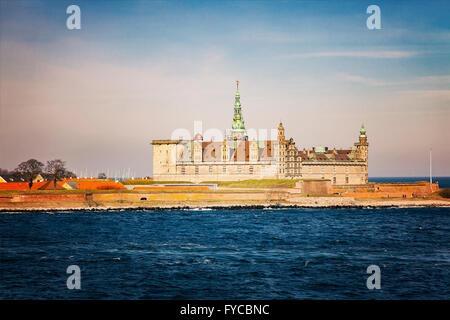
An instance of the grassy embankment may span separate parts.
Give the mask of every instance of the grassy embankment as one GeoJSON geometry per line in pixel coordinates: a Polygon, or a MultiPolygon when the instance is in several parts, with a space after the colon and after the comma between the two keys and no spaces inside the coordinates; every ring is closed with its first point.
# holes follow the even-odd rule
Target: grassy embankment
{"type": "Polygon", "coordinates": [[[258,180],[253,180],[231,181],[206,181],[201,183],[218,184],[219,187],[240,188],[293,188],[297,182],[302,179],[262,179],[258,180]]]}

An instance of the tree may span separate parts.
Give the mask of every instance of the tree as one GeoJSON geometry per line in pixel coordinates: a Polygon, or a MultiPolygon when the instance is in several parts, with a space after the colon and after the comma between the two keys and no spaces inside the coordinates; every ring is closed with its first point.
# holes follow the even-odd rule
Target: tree
{"type": "Polygon", "coordinates": [[[20,163],[16,169],[15,170],[17,173],[22,175],[25,179],[29,181],[29,187],[31,190],[33,183],[33,181],[38,174],[42,173],[44,166],[44,164],[39,161],[35,159],[31,159],[27,161],[20,163]]]}
{"type": "Polygon", "coordinates": [[[54,187],[56,187],[56,183],[58,179],[60,179],[64,177],[70,173],[66,168],[65,165],[66,165],[65,161],[63,161],[59,159],[57,159],[53,160],[47,161],[46,170],[49,173],[53,175],[54,187]]]}

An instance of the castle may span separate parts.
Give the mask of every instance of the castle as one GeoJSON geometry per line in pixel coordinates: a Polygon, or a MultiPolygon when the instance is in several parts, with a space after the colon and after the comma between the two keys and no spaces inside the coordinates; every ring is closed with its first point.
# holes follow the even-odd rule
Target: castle
{"type": "Polygon", "coordinates": [[[316,147],[310,150],[298,150],[293,139],[285,139],[285,130],[281,122],[278,127],[278,140],[253,140],[249,141],[242,114],[239,90],[239,81],[237,81],[237,90],[235,95],[234,114],[232,128],[226,132],[225,138],[222,142],[204,141],[201,134],[196,134],[193,140],[153,140],[153,175],[155,181],[190,181],[196,183],[210,181],[228,181],[254,179],[330,179],[333,185],[356,184],[366,184],[368,180],[368,145],[366,131],[363,124],[360,130],[359,141],[355,143],[353,148],[343,150],[331,149],[324,147],[316,147]]]}

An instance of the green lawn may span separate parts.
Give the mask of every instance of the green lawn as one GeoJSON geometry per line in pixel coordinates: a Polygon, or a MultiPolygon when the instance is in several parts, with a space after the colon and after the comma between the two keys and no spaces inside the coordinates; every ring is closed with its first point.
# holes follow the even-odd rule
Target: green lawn
{"type": "Polygon", "coordinates": [[[217,184],[221,187],[244,188],[290,188],[294,187],[296,182],[302,179],[256,179],[254,180],[230,181],[206,181],[201,183],[206,183],[217,184]]]}

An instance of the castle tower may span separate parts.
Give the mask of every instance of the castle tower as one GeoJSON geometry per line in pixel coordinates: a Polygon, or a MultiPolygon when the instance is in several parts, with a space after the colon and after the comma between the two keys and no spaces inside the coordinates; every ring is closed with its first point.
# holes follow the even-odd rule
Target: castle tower
{"type": "Polygon", "coordinates": [[[237,85],[237,90],[235,95],[234,114],[233,118],[232,129],[227,136],[229,140],[247,140],[247,133],[245,129],[244,118],[243,120],[242,111],[240,100],[239,87],[239,80],[236,81],[237,85]]]}
{"type": "Polygon", "coordinates": [[[284,142],[285,138],[285,130],[283,125],[281,121],[278,128],[278,141],[280,144],[284,142]]]}
{"type": "Polygon", "coordinates": [[[364,124],[363,123],[360,130],[359,141],[360,142],[355,143],[357,158],[367,162],[368,158],[368,147],[369,145],[367,141],[366,130],[364,126],[364,124]]]}
{"type": "Polygon", "coordinates": [[[285,173],[286,165],[286,147],[285,134],[285,130],[283,125],[281,121],[278,127],[278,161],[279,165],[278,172],[280,178],[283,178],[285,173]]]}
{"type": "Polygon", "coordinates": [[[369,145],[367,141],[366,131],[363,123],[360,130],[359,140],[360,141],[354,144],[356,148],[356,158],[360,160],[364,161],[364,166],[363,168],[364,172],[364,176],[363,181],[360,182],[368,183],[368,147],[369,145]]]}

